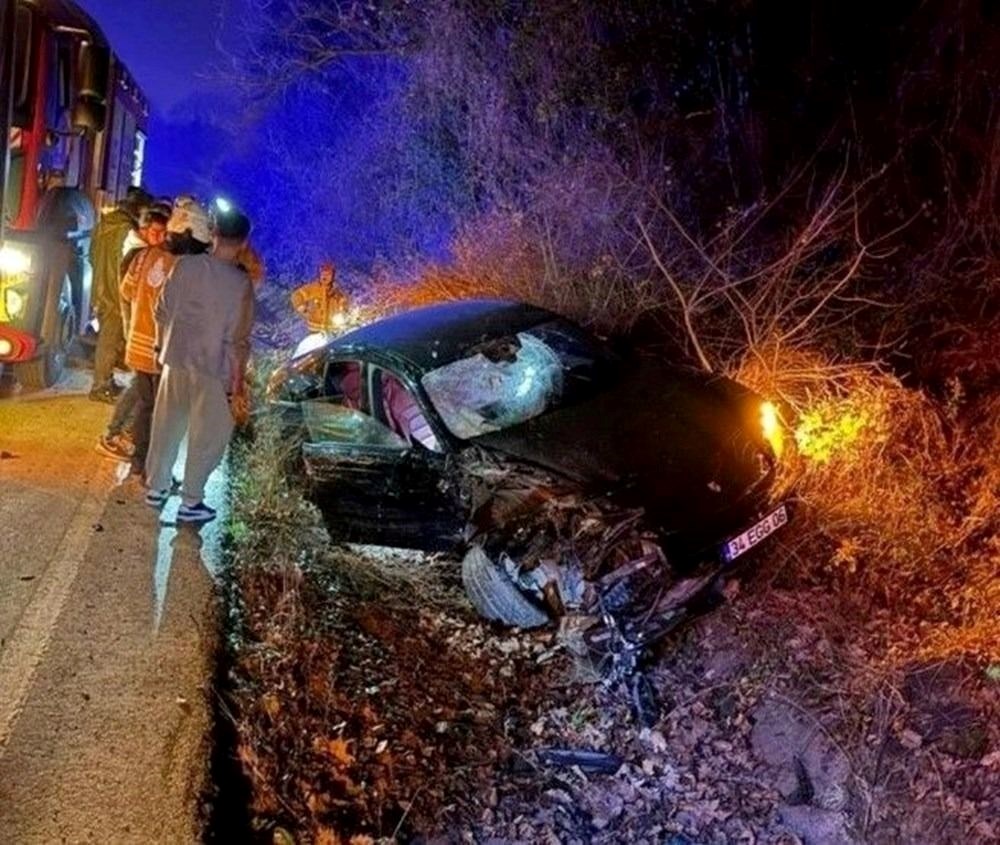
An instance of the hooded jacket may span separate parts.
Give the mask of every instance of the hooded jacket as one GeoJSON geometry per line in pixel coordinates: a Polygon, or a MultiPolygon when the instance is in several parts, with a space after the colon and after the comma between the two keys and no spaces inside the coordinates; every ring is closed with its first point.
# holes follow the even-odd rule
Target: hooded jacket
{"type": "Polygon", "coordinates": [[[128,234],[134,226],[134,221],[128,213],[118,208],[103,215],[95,231],[91,249],[91,258],[93,270],[93,300],[95,309],[102,320],[121,319],[119,286],[121,279],[121,271],[123,256],[123,246],[128,234]]]}

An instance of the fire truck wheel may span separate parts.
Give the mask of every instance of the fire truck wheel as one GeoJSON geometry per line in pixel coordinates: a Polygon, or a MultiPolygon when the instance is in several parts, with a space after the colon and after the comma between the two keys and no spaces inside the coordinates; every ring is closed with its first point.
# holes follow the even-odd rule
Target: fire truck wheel
{"type": "Polygon", "coordinates": [[[31,389],[44,389],[52,386],[60,380],[65,369],[68,351],[76,330],[76,321],[71,308],[63,311],[58,334],[51,342],[43,341],[39,345],[36,357],[32,360],[14,365],[14,376],[23,387],[31,389]]]}
{"type": "Polygon", "coordinates": [[[30,389],[41,389],[49,387],[57,382],[62,373],[62,366],[57,355],[51,353],[46,344],[41,344],[37,356],[32,360],[20,363],[14,365],[14,375],[17,381],[24,387],[30,389]]]}

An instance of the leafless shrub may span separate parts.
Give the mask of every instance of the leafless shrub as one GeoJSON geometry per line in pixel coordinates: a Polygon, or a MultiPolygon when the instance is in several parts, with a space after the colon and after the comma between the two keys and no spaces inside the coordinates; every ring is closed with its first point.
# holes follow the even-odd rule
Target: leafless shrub
{"type": "Polygon", "coordinates": [[[403,310],[436,302],[482,297],[518,300],[550,309],[606,333],[620,333],[627,330],[646,314],[660,307],[660,301],[653,283],[627,275],[609,254],[599,257],[589,269],[575,269],[561,266],[557,257],[541,242],[522,217],[493,215],[481,218],[465,226],[453,245],[454,259],[448,266],[430,265],[414,270],[415,279],[387,280],[374,286],[373,300],[380,312],[403,310]]]}
{"type": "MultiPolygon", "coordinates": [[[[978,630],[998,606],[986,585],[995,558],[996,446],[987,417],[969,428],[923,393],[904,387],[877,364],[896,339],[870,330],[887,305],[900,314],[902,302],[887,302],[888,259],[914,215],[929,213],[922,201],[868,214],[882,185],[913,173],[863,172],[864,150],[834,174],[808,161],[778,189],[704,220],[697,209],[725,207],[725,202],[699,205],[690,199],[704,171],[677,175],[674,169],[705,160],[683,152],[684,142],[643,137],[606,75],[590,31],[598,5],[567,2],[532,4],[513,22],[510,7],[461,0],[376,4],[288,0],[271,43],[282,48],[257,53],[254,78],[278,89],[290,79],[325,67],[348,73],[347,56],[405,56],[414,82],[401,102],[436,149],[454,150],[453,176],[467,187],[451,263],[390,271],[373,296],[373,313],[470,296],[505,296],[544,305],[607,332],[625,330],[643,317],[657,321],[699,367],[735,376],[781,404],[791,434],[782,483],[804,500],[812,533],[804,544],[816,568],[833,572],[851,590],[862,584],[885,603],[946,621],[941,630],[978,630]]],[[[991,106],[981,133],[972,136],[987,165],[963,194],[964,168],[953,167],[944,212],[952,238],[921,269],[938,290],[960,260],[982,286],[995,274],[999,122],[991,106]]],[[[734,134],[724,96],[686,143],[734,134]]],[[[407,193],[414,185],[408,172],[385,190],[407,193]]],[[[988,342],[971,359],[980,371],[992,348],[988,342]]],[[[682,128],[688,116],[674,120],[667,106],[661,124],[682,128]]],[[[921,90],[911,75],[900,90],[910,98],[921,90]]],[[[736,162],[726,153],[736,196],[736,162]]],[[[337,163],[321,177],[333,182],[337,163]]]]}
{"type": "Polygon", "coordinates": [[[801,573],[829,578],[850,595],[866,595],[891,612],[896,641],[911,640],[911,647],[900,655],[905,659],[970,654],[993,660],[1000,654],[1000,642],[993,621],[1000,608],[996,577],[998,553],[997,486],[998,423],[985,421],[996,411],[995,403],[960,423],[950,420],[945,408],[921,391],[905,387],[894,377],[872,365],[832,364],[820,354],[796,353],[749,354],[735,373],[740,380],[783,400],[787,446],[781,462],[781,488],[800,500],[794,548],[785,550],[800,561],[801,573]]]}
{"type": "MultiPolygon", "coordinates": [[[[890,304],[878,299],[876,269],[892,253],[893,239],[905,225],[872,236],[862,232],[861,209],[877,186],[880,173],[848,186],[846,162],[839,176],[823,189],[814,192],[807,186],[812,175],[806,167],[793,176],[778,194],[728,216],[710,236],[698,238],[671,208],[664,192],[651,192],[645,208],[635,212],[636,244],[648,257],[644,269],[658,282],[665,305],[664,315],[686,342],[692,358],[705,370],[732,370],[749,352],[764,366],[768,358],[799,349],[821,350],[859,338],[852,323],[864,311],[890,304]]],[[[871,350],[859,357],[856,347],[851,358],[870,357],[871,350]]]]}

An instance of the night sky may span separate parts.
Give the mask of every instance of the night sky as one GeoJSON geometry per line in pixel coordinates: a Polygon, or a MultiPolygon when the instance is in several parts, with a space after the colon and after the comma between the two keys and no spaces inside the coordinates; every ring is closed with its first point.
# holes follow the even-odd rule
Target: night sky
{"type": "Polygon", "coordinates": [[[116,51],[135,75],[157,110],[164,113],[192,94],[211,86],[212,71],[225,60],[217,45],[217,38],[225,29],[226,13],[235,4],[230,0],[77,0],[99,23],[116,51]]]}
{"type": "MultiPolygon", "coordinates": [[[[206,153],[205,139],[181,127],[195,115],[221,115],[219,92],[226,88],[218,79],[227,66],[227,58],[219,45],[239,32],[234,10],[239,8],[239,0],[77,0],[102,27],[114,50],[136,77],[151,103],[150,139],[145,182],[154,192],[172,194],[192,191],[198,186],[216,158],[216,149],[206,153]]],[[[211,142],[213,133],[206,133],[211,142]]]]}

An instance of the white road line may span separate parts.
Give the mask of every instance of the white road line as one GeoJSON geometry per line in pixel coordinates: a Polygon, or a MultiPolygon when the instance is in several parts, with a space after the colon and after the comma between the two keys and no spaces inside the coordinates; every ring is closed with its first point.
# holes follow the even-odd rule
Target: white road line
{"type": "Polygon", "coordinates": [[[100,490],[98,494],[87,493],[80,503],[63,538],[46,570],[34,596],[22,615],[17,626],[0,653],[0,754],[2,754],[29,692],[34,676],[44,657],[56,625],[67,601],[88,548],[94,525],[99,522],[111,493],[112,486],[103,482],[103,473],[97,473],[92,489],[100,490]]]}

